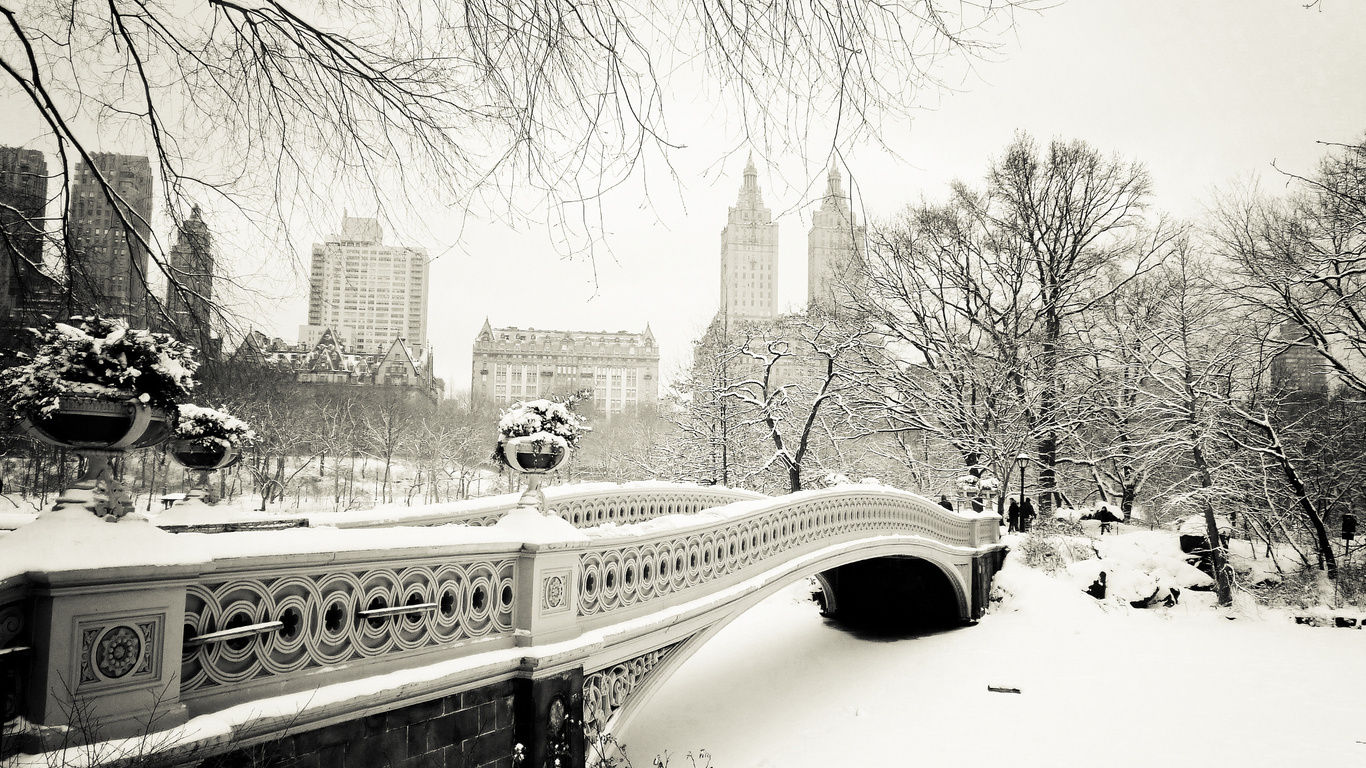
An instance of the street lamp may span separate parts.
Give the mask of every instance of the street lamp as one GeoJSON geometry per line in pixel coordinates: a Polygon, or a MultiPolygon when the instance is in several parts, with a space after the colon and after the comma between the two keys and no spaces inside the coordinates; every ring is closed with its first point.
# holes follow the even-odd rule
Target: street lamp
{"type": "Polygon", "coordinates": [[[1028,520],[1024,513],[1025,495],[1025,475],[1026,467],[1029,462],[1030,458],[1026,452],[1020,452],[1016,457],[1015,462],[1020,471],[1020,482],[1019,505],[1020,510],[1018,528],[1021,533],[1028,528],[1028,520]]]}

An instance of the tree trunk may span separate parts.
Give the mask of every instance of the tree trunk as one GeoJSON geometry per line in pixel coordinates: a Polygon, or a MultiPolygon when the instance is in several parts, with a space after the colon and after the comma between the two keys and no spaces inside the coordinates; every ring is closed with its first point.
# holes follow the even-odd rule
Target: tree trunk
{"type": "MultiPolygon", "coordinates": [[[[1228,607],[1232,605],[1231,579],[1228,571],[1226,552],[1217,529],[1217,523],[1213,506],[1206,497],[1203,503],[1206,526],[1206,537],[1210,548],[1217,589],[1218,601],[1221,606],[1228,607]]],[[[1192,446],[1192,456],[1203,487],[1207,490],[1213,486],[1213,480],[1201,447],[1197,443],[1192,446]]]]}

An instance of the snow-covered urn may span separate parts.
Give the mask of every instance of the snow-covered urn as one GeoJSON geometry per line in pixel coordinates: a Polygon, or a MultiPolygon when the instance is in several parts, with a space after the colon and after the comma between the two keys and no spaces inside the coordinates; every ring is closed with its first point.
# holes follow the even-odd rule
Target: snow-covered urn
{"type": "Polygon", "coordinates": [[[958,477],[956,484],[961,495],[965,497],[972,498],[977,496],[981,488],[979,478],[973,475],[969,474],[958,477]]]}
{"type": "Polygon", "coordinates": [[[209,475],[214,471],[231,466],[241,458],[241,450],[255,439],[255,434],[246,423],[222,411],[183,403],[178,408],[178,416],[174,433],[169,447],[172,457],[184,467],[194,471],[189,497],[203,498],[209,503],[217,502],[208,486],[209,475]]]}
{"type": "Polygon", "coordinates": [[[517,403],[502,413],[499,423],[500,439],[494,457],[515,471],[528,475],[528,486],[519,503],[520,508],[540,508],[545,500],[540,490],[541,476],[559,468],[577,445],[583,434],[590,431],[585,419],[571,410],[570,406],[584,397],[584,393],[579,393],[562,402],[543,399],[517,403]]]}
{"type": "Polygon", "coordinates": [[[982,495],[986,497],[994,497],[998,495],[1000,486],[999,481],[994,477],[981,478],[979,484],[979,489],[982,495]]]}
{"type": "Polygon", "coordinates": [[[0,387],[8,410],[24,432],[44,443],[74,450],[86,460],[81,477],[57,502],[85,504],[93,513],[112,521],[123,517],[132,507],[108,467],[109,459],[128,450],[154,445],[166,439],[172,431],[174,409],[191,391],[196,364],[191,349],[164,334],[131,329],[121,320],[93,317],[75,317],[68,323],[56,323],[38,333],[38,350],[23,363],[0,373],[0,387]]]}

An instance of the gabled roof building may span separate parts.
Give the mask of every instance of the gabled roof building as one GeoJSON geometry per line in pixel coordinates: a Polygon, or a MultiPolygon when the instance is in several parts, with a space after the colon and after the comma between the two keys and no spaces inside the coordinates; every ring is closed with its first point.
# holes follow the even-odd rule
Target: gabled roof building
{"type": "Polygon", "coordinates": [[[300,383],[363,386],[379,386],[405,388],[435,401],[444,398],[445,382],[434,374],[434,356],[430,347],[409,346],[403,339],[396,339],[386,346],[371,352],[357,351],[344,344],[338,335],[329,329],[325,329],[315,344],[289,344],[277,338],[272,339],[257,331],[250,332],[236,352],[236,358],[274,366],[293,373],[300,383]]]}

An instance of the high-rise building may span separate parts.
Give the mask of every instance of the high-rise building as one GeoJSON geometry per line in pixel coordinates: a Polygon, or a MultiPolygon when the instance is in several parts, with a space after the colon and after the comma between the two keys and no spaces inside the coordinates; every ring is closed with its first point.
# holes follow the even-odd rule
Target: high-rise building
{"type": "Polygon", "coordinates": [[[648,324],[643,333],[564,331],[492,327],[487,319],[473,345],[471,400],[503,405],[518,401],[568,395],[584,389],[593,389],[593,410],[607,418],[643,406],[654,406],[658,400],[659,350],[648,324]]]}
{"type": "Polygon", "coordinates": [[[211,329],[210,314],[212,305],[214,261],[212,250],[212,235],[202,218],[200,207],[194,206],[190,216],[181,223],[176,240],[169,253],[169,270],[171,279],[168,283],[165,303],[174,334],[180,339],[196,346],[205,354],[216,354],[216,336],[211,329]]]}
{"type": "Polygon", "coordinates": [[[1308,340],[1308,331],[1301,325],[1293,321],[1285,321],[1279,329],[1280,340],[1288,345],[1272,358],[1270,365],[1270,378],[1273,391],[1291,400],[1316,400],[1326,397],[1328,390],[1328,361],[1312,347],[1312,341],[1308,340]],[[1311,344],[1306,347],[1301,342],[1311,344]]]}
{"type": "Polygon", "coordinates": [[[72,182],[68,219],[71,288],[75,311],[97,311],[106,315],[122,317],[137,325],[147,321],[148,271],[148,253],[145,244],[150,242],[153,187],[151,166],[147,157],[105,153],[93,154],[94,170],[82,161],[77,163],[72,182]],[[108,190],[97,180],[96,173],[106,181],[108,190]]]}
{"type": "Polygon", "coordinates": [[[848,289],[858,280],[858,267],[863,255],[864,227],[856,225],[849,198],[842,189],[842,180],[839,170],[832,166],[827,177],[827,185],[820,209],[813,213],[812,224],[808,234],[808,306],[832,311],[849,303],[848,289]]]}
{"type": "Polygon", "coordinates": [[[45,160],[42,151],[10,147],[0,147],[0,317],[12,317],[32,306],[36,299],[51,294],[52,281],[39,271],[43,261],[43,241],[48,182],[45,160]]]}
{"type": "Polygon", "coordinates": [[[775,314],[777,303],[779,226],[772,219],[770,210],[763,205],[762,193],[757,181],[757,172],[751,157],[746,166],[737,204],[729,209],[727,226],[721,232],[721,264],[720,311],[727,320],[772,318],[775,314]]]}
{"type": "Polygon", "coordinates": [[[425,248],[384,245],[382,229],[376,219],[344,216],[340,233],[312,247],[308,325],[300,328],[300,339],[317,338],[322,328],[330,329],[359,351],[371,351],[386,347],[395,339],[403,339],[411,346],[421,348],[426,346],[428,295],[428,260],[425,248]]]}

